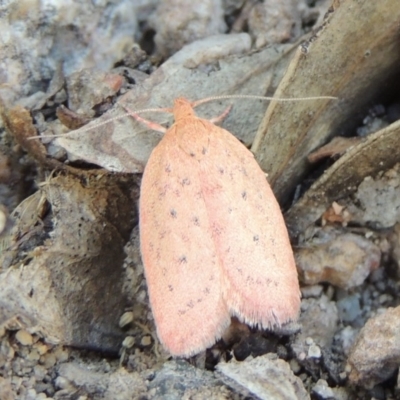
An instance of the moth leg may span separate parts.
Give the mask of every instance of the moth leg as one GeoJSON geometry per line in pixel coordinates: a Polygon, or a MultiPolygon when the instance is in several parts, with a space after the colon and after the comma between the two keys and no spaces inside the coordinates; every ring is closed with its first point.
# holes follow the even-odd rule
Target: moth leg
{"type": "Polygon", "coordinates": [[[216,124],[224,120],[231,110],[232,109],[232,105],[231,105],[227,107],[223,113],[218,116],[211,119],[209,121],[215,124],[216,124]]]}
{"type": "Polygon", "coordinates": [[[157,131],[163,133],[163,134],[167,132],[167,128],[157,123],[148,120],[141,117],[132,111],[128,109],[125,105],[122,105],[130,116],[131,116],[139,122],[145,125],[151,129],[155,131],[157,131]]]}
{"type": "Polygon", "coordinates": [[[159,124],[148,120],[143,118],[138,115],[133,113],[128,113],[139,122],[145,125],[151,129],[158,132],[165,133],[167,132],[167,128],[159,124]]]}

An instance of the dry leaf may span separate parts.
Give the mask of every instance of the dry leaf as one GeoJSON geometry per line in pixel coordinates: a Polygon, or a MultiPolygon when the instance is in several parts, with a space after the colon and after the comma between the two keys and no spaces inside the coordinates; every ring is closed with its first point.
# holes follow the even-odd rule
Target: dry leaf
{"type": "Polygon", "coordinates": [[[281,103],[277,102],[271,103],[263,120],[252,148],[262,168],[269,173],[270,180],[278,199],[284,199],[304,177],[309,167],[306,156],[325,143],[337,133],[351,131],[361,118],[363,111],[369,107],[370,101],[382,93],[383,83],[388,81],[397,73],[400,60],[400,53],[398,49],[398,24],[400,17],[400,7],[393,0],[371,1],[344,0],[335,2],[324,23],[309,40],[299,47],[275,93],[276,97],[299,97],[325,95],[337,96],[339,101],[323,100],[281,103]]]}

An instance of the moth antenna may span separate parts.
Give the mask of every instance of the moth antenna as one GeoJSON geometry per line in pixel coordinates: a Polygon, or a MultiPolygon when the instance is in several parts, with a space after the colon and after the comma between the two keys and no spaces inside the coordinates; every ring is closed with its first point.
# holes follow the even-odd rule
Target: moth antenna
{"type": "Polygon", "coordinates": [[[45,138],[50,138],[67,137],[72,136],[78,133],[82,133],[90,131],[100,127],[109,123],[123,118],[128,116],[132,117],[132,114],[136,114],[148,112],[165,112],[170,113],[173,111],[169,108],[154,108],[134,110],[130,110],[129,108],[122,104],[116,103],[125,109],[126,113],[112,117],[108,120],[97,123],[89,127],[83,127],[73,131],[62,134],[50,135],[38,135],[29,137],[28,140],[38,139],[45,138]]]}
{"type": "Polygon", "coordinates": [[[288,98],[267,97],[265,96],[243,95],[223,95],[219,96],[214,96],[199,100],[192,103],[193,108],[197,106],[210,101],[226,99],[252,99],[256,100],[275,101],[283,102],[294,101],[320,100],[333,100],[338,99],[338,97],[330,96],[314,96],[310,97],[288,98]]]}
{"type": "MultiPolygon", "coordinates": [[[[129,112],[111,118],[107,120],[86,128],[81,128],[64,134],[50,135],[38,135],[27,138],[30,140],[44,138],[48,138],[67,137],[79,133],[87,132],[109,123],[123,118],[127,116],[132,116],[132,114],[136,114],[148,112],[161,112],[172,113],[172,108],[152,108],[136,110],[131,110],[125,105],[117,103],[129,112]]],[[[223,95],[219,96],[214,96],[192,102],[192,106],[196,107],[204,103],[217,100],[230,99],[247,99],[271,101],[287,102],[292,101],[322,100],[335,100],[339,97],[329,96],[315,96],[311,97],[289,98],[282,98],[248,95],[223,95]]]]}

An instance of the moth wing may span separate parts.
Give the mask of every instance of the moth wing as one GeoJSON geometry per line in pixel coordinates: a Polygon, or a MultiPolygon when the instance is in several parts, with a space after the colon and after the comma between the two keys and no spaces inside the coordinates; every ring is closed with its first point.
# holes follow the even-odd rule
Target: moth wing
{"type": "Polygon", "coordinates": [[[233,135],[221,128],[217,127],[209,138],[209,144],[204,160],[201,164],[203,190],[214,238],[221,264],[223,280],[223,295],[231,313],[250,325],[260,324],[266,329],[297,318],[300,305],[300,294],[295,263],[287,231],[280,208],[262,170],[257,163],[252,153],[243,146],[233,135]]]}
{"type": "Polygon", "coordinates": [[[175,356],[190,356],[212,345],[221,335],[230,322],[230,316],[222,295],[222,281],[217,252],[212,238],[207,209],[201,187],[198,161],[183,149],[179,140],[176,126],[173,126],[152,153],[145,170],[141,186],[140,211],[140,225],[141,249],[151,305],[156,324],[158,336],[165,347],[175,356]]]}

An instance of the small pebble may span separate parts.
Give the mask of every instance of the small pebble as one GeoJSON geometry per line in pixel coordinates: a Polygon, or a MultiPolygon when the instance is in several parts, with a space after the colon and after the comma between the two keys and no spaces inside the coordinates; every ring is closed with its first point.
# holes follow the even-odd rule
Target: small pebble
{"type": "Polygon", "coordinates": [[[46,374],[46,369],[42,366],[41,365],[37,365],[33,367],[34,375],[37,381],[42,381],[46,374]]]}
{"type": "Polygon", "coordinates": [[[323,399],[332,399],[336,398],[332,389],[325,380],[321,379],[319,379],[315,385],[312,390],[314,394],[318,396],[318,398],[323,399]]]}
{"type": "Polygon", "coordinates": [[[128,325],[133,321],[134,317],[134,315],[132,311],[128,311],[130,312],[125,312],[121,317],[119,321],[119,325],[122,329],[123,328],[128,325]]]}
{"type": "Polygon", "coordinates": [[[375,287],[381,292],[384,292],[385,291],[387,286],[385,281],[380,281],[375,283],[375,287]]]}
{"type": "Polygon", "coordinates": [[[355,341],[358,334],[359,330],[351,327],[352,326],[347,326],[337,333],[337,337],[341,343],[344,352],[347,356],[351,348],[355,341]]]}
{"type": "Polygon", "coordinates": [[[290,367],[294,374],[298,374],[300,372],[301,368],[301,367],[297,360],[295,359],[291,359],[289,363],[290,367]]]}
{"type": "Polygon", "coordinates": [[[21,363],[23,360],[19,359],[14,359],[11,364],[13,372],[17,375],[20,376],[21,374],[21,370],[22,368],[21,363]]]}
{"type": "Polygon", "coordinates": [[[337,301],[337,306],[339,313],[340,319],[345,322],[352,322],[358,318],[361,313],[360,301],[358,295],[350,295],[337,301]]]}
{"type": "Polygon", "coordinates": [[[17,376],[12,376],[11,381],[12,386],[16,389],[15,390],[19,391],[20,388],[22,384],[22,378],[17,376]]]}
{"type": "Polygon", "coordinates": [[[58,362],[62,363],[67,361],[69,357],[68,351],[66,350],[61,346],[59,346],[59,347],[55,349],[54,354],[58,362]]]}
{"type": "Polygon", "coordinates": [[[326,296],[327,296],[329,300],[332,300],[334,296],[335,292],[335,290],[333,286],[329,285],[326,292],[326,296]]]}
{"type": "Polygon", "coordinates": [[[23,385],[27,388],[33,388],[35,386],[36,382],[36,380],[34,376],[31,376],[32,369],[30,369],[29,377],[26,377],[23,382],[23,385]]]}
{"type": "Polygon", "coordinates": [[[16,333],[15,338],[21,345],[25,346],[32,345],[33,343],[33,338],[31,334],[25,330],[20,330],[16,333]]]}
{"type": "Polygon", "coordinates": [[[308,379],[308,375],[305,373],[303,373],[299,375],[299,378],[304,382],[308,379]]]}
{"type": "Polygon", "coordinates": [[[2,354],[8,360],[9,360],[13,359],[15,355],[15,351],[8,341],[7,340],[3,340],[0,347],[0,354],[2,354]]]}
{"type": "Polygon", "coordinates": [[[135,338],[131,336],[127,336],[123,341],[122,346],[126,348],[131,348],[135,343],[135,338]]]}
{"type": "Polygon", "coordinates": [[[347,374],[346,372],[342,372],[339,374],[339,378],[342,380],[345,380],[347,378],[347,374]]]}
{"type": "Polygon", "coordinates": [[[35,390],[36,389],[28,389],[26,393],[25,400],[36,400],[37,396],[37,394],[35,390]]]}
{"type": "Polygon", "coordinates": [[[148,336],[144,336],[141,340],[141,345],[144,346],[148,346],[152,344],[151,336],[146,335],[148,336]]]}
{"type": "Polygon", "coordinates": [[[38,349],[33,349],[28,355],[26,358],[28,361],[38,361],[40,359],[40,355],[38,351],[36,350],[38,349]]]}
{"type": "Polygon", "coordinates": [[[56,364],[56,357],[54,354],[50,353],[46,354],[44,355],[46,356],[42,356],[41,361],[45,368],[48,369],[52,367],[56,364]]]}
{"type": "Polygon", "coordinates": [[[55,386],[58,388],[63,389],[67,389],[71,388],[71,384],[69,380],[61,376],[58,376],[55,381],[55,386]]]}
{"type": "Polygon", "coordinates": [[[322,293],[323,289],[323,286],[321,285],[312,285],[310,286],[306,286],[302,288],[301,287],[302,298],[316,297],[320,297],[322,293]]]}
{"type": "Polygon", "coordinates": [[[371,273],[369,279],[372,283],[376,283],[385,279],[385,269],[382,267],[377,269],[371,273]]]}
{"type": "MultiPolygon", "coordinates": [[[[58,390],[55,394],[55,397],[58,399],[62,399],[66,398],[66,399],[70,398],[71,394],[71,389],[60,389],[62,390],[58,390]]],[[[79,399],[82,397],[80,396],[78,399],[79,399]]]]}
{"type": "Polygon", "coordinates": [[[307,358],[320,358],[321,356],[321,351],[320,347],[314,344],[309,347],[307,358]]]}
{"type": "Polygon", "coordinates": [[[24,376],[28,376],[30,375],[32,371],[32,367],[26,367],[22,368],[21,374],[24,376]]]}
{"type": "Polygon", "coordinates": [[[305,341],[306,344],[308,345],[312,345],[314,342],[312,338],[311,337],[307,337],[305,341]]]}
{"type": "Polygon", "coordinates": [[[379,300],[378,300],[380,304],[388,303],[392,301],[393,299],[391,295],[387,294],[381,294],[383,295],[379,296],[379,300]]]}
{"type": "Polygon", "coordinates": [[[54,393],[54,389],[52,384],[48,384],[44,383],[41,381],[37,381],[36,385],[34,387],[37,393],[46,393],[46,395],[50,395],[50,394],[54,393]]]}
{"type": "Polygon", "coordinates": [[[40,344],[36,346],[36,349],[40,355],[42,355],[46,354],[49,349],[47,345],[43,344],[40,344]]]}

